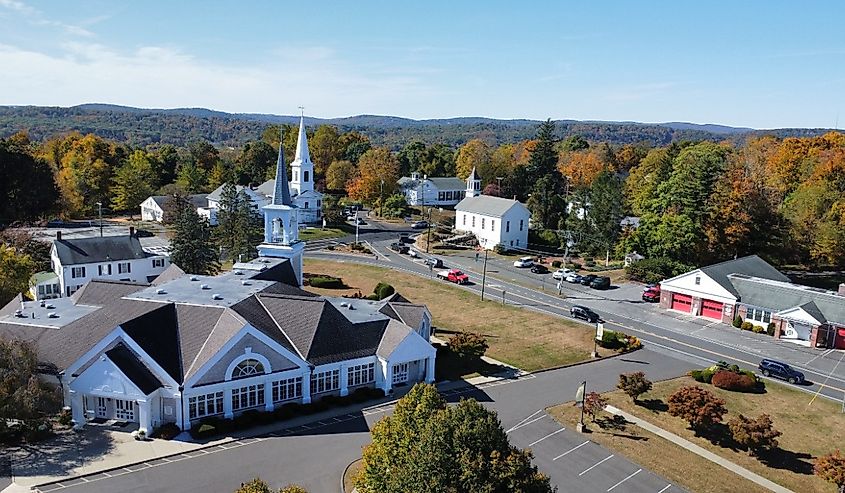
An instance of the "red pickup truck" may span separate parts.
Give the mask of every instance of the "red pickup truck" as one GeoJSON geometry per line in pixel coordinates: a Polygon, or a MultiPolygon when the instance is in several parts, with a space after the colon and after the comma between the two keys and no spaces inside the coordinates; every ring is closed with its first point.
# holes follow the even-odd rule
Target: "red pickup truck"
{"type": "Polygon", "coordinates": [[[459,284],[467,284],[469,281],[469,277],[460,270],[458,269],[451,269],[438,272],[437,275],[438,278],[459,284]]]}
{"type": "Polygon", "coordinates": [[[642,298],[643,301],[652,302],[659,302],[660,298],[661,290],[660,285],[656,285],[652,286],[649,286],[643,291],[642,298]]]}

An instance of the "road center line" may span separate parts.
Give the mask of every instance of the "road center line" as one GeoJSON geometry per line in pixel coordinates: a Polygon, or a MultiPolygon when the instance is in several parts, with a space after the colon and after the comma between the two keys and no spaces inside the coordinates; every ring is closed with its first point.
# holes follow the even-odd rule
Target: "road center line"
{"type": "Polygon", "coordinates": [[[554,458],[553,457],[553,461],[555,461],[561,458],[578,449],[589,443],[589,439],[581,444],[565,452],[554,458]]]}
{"type": "Polygon", "coordinates": [[[609,488],[606,492],[609,492],[615,488],[629,479],[633,477],[643,470],[641,468],[636,471],[627,477],[617,483],[609,488]]]}
{"type": "Polygon", "coordinates": [[[533,446],[542,441],[561,432],[565,431],[565,428],[562,428],[549,434],[529,444],[528,447],[529,447],[533,446]]]}
{"type": "Polygon", "coordinates": [[[585,474],[593,469],[597,467],[601,464],[614,457],[614,454],[612,454],[591,466],[585,470],[580,473],[579,472],[579,477],[585,474]]]}

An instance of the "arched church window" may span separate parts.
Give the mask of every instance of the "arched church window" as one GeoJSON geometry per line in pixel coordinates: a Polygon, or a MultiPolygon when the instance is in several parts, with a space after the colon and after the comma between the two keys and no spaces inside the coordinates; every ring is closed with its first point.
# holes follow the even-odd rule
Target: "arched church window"
{"type": "Polygon", "coordinates": [[[303,170],[303,182],[308,182],[309,180],[309,171],[305,170],[304,172],[303,170]]]}
{"type": "Polygon", "coordinates": [[[234,369],[232,373],[232,379],[244,378],[264,373],[263,365],[258,361],[254,359],[246,359],[238,364],[234,369]]]}

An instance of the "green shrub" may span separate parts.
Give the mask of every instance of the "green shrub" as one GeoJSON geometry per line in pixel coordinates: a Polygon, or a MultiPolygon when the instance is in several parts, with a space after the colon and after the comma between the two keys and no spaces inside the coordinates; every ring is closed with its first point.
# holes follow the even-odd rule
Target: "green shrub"
{"type": "Polygon", "coordinates": [[[383,282],[379,282],[374,288],[373,293],[377,296],[379,300],[383,299],[393,294],[394,294],[395,290],[392,285],[383,282]]]}
{"type": "Polygon", "coordinates": [[[712,375],[712,385],[725,390],[747,392],[755,390],[757,386],[757,381],[755,377],[742,373],[738,373],[731,371],[721,370],[712,375]]]}
{"type": "Polygon", "coordinates": [[[665,257],[659,257],[655,258],[647,258],[626,267],[626,278],[645,283],[657,283],[665,279],[671,278],[693,269],[692,267],[665,257]]]}
{"type": "Polygon", "coordinates": [[[701,374],[702,382],[710,384],[712,380],[712,378],[716,372],[718,370],[708,369],[702,370],[701,374]]]}
{"type": "Polygon", "coordinates": [[[759,326],[755,325],[752,330],[755,333],[762,333],[766,332],[766,328],[759,326]]]}
{"type": "Polygon", "coordinates": [[[774,336],[776,328],[775,324],[774,322],[770,322],[767,326],[766,331],[767,335],[772,336],[774,336]]]}
{"type": "Polygon", "coordinates": [[[561,261],[557,260],[553,260],[555,261],[552,261],[551,266],[556,269],[560,268],[562,264],[561,261]]]}
{"type": "Polygon", "coordinates": [[[596,342],[603,348],[616,350],[625,348],[627,344],[627,336],[623,333],[605,329],[600,340],[596,342]]]}
{"type": "Polygon", "coordinates": [[[310,286],[318,288],[333,289],[341,289],[345,287],[345,285],[342,280],[342,279],[329,276],[316,276],[308,279],[310,286]]]}
{"type": "Polygon", "coordinates": [[[695,380],[699,382],[703,383],[705,382],[703,376],[703,374],[704,370],[692,370],[689,372],[689,376],[695,380]]]}
{"type": "Polygon", "coordinates": [[[740,328],[743,330],[747,330],[749,331],[753,330],[754,326],[755,325],[750,322],[746,321],[742,323],[740,328]]]}
{"type": "Polygon", "coordinates": [[[594,267],[596,266],[596,262],[594,260],[590,259],[591,260],[586,260],[585,263],[586,267],[594,267]]]}
{"type": "Polygon", "coordinates": [[[171,440],[177,436],[181,431],[178,426],[174,423],[166,423],[159,427],[154,430],[151,436],[153,438],[159,438],[165,440],[171,440]]]}
{"type": "Polygon", "coordinates": [[[737,328],[741,328],[743,321],[740,315],[738,313],[734,318],[732,323],[733,327],[737,328]]]}

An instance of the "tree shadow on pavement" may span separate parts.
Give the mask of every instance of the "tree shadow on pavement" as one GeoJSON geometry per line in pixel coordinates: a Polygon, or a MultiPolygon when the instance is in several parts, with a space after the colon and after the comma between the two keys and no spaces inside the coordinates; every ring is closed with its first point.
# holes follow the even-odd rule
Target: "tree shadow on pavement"
{"type": "Polygon", "coordinates": [[[83,466],[108,454],[114,449],[113,431],[99,427],[87,427],[79,432],[69,431],[63,432],[48,440],[32,444],[27,444],[7,449],[13,463],[13,472],[15,476],[29,477],[34,476],[66,476],[72,469],[83,466]]]}

